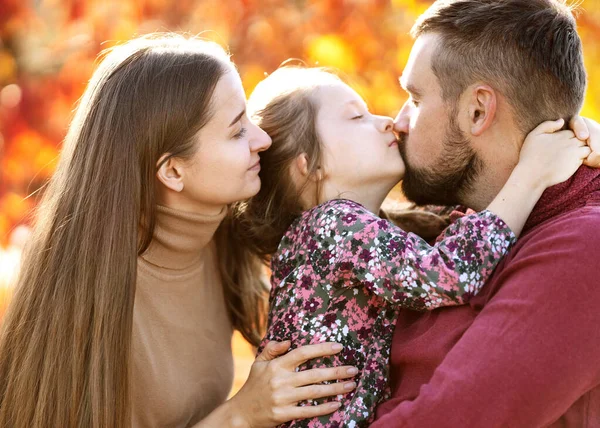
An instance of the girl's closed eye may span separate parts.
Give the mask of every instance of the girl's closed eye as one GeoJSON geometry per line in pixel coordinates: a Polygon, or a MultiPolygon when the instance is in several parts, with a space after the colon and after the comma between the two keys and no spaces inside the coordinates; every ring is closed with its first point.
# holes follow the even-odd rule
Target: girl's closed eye
{"type": "Polygon", "coordinates": [[[365,116],[361,114],[359,115],[357,115],[351,118],[353,119],[350,120],[358,120],[363,118],[365,116]]]}

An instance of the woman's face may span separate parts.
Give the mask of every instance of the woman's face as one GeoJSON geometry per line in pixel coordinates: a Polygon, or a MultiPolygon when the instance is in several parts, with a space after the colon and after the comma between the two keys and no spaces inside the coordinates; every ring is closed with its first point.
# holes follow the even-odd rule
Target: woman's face
{"type": "Polygon", "coordinates": [[[341,191],[353,191],[358,189],[381,188],[390,188],[400,181],[404,173],[404,166],[393,131],[393,122],[391,118],[371,114],[362,98],[346,84],[339,82],[330,85],[319,87],[316,93],[320,105],[317,120],[317,130],[322,140],[325,149],[323,154],[325,179],[341,191]]]}
{"type": "Polygon", "coordinates": [[[185,163],[184,186],[181,194],[199,206],[221,206],[252,197],[260,190],[261,181],[259,177],[260,165],[259,152],[266,150],[271,144],[271,139],[267,134],[249,120],[246,114],[246,100],[240,77],[236,70],[230,67],[217,83],[211,103],[212,119],[196,134],[198,149],[193,157],[185,163]]]}

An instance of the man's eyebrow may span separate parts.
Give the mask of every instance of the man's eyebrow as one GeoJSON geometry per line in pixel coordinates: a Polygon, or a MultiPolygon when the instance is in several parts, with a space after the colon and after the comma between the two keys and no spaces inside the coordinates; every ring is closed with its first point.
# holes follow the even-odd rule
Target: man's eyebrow
{"type": "Polygon", "coordinates": [[[413,85],[409,83],[408,84],[401,78],[399,78],[399,82],[403,89],[408,92],[412,95],[419,97],[422,95],[420,91],[413,85]]]}
{"type": "Polygon", "coordinates": [[[246,112],[245,108],[243,111],[236,116],[230,124],[229,127],[230,127],[240,120],[242,116],[246,113],[246,112]]]}

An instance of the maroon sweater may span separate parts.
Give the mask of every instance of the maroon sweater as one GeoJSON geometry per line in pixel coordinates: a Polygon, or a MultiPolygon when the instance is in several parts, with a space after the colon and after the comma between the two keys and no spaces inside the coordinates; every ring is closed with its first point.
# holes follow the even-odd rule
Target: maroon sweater
{"type": "Polygon", "coordinates": [[[372,428],[413,427],[427,428],[460,427],[470,428],[517,427],[529,428],[542,427],[600,428],[600,172],[583,166],[571,180],[547,190],[533,212],[518,243],[498,266],[494,275],[482,290],[468,305],[441,309],[424,313],[402,310],[396,327],[391,356],[391,376],[392,398],[379,406],[372,428]]]}

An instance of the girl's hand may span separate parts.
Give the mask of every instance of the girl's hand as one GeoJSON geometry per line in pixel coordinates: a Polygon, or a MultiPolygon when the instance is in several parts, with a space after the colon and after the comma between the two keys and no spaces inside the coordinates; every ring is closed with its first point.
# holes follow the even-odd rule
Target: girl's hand
{"type": "Polygon", "coordinates": [[[584,118],[580,116],[575,116],[570,122],[570,127],[578,138],[587,142],[592,152],[584,161],[584,165],[594,168],[600,168],[600,124],[590,119],[584,118]]]}
{"type": "Polygon", "coordinates": [[[519,162],[515,170],[520,172],[521,178],[530,181],[534,187],[544,189],[563,182],[570,178],[590,155],[591,151],[586,142],[578,139],[572,130],[560,131],[564,124],[564,119],[559,119],[558,121],[542,123],[527,136],[522,148],[519,162]]]}
{"type": "Polygon", "coordinates": [[[296,371],[297,367],[310,359],[337,354],[342,348],[340,344],[327,343],[304,346],[291,351],[285,355],[291,345],[290,341],[278,342],[273,341],[268,343],[261,354],[256,358],[247,381],[238,393],[230,400],[233,420],[232,426],[248,428],[271,427],[291,420],[309,418],[325,415],[333,412],[339,408],[339,402],[333,402],[312,406],[298,407],[297,403],[301,401],[345,394],[357,387],[353,381],[333,383],[326,385],[321,382],[350,378],[359,373],[355,367],[347,366],[296,371]]]}

